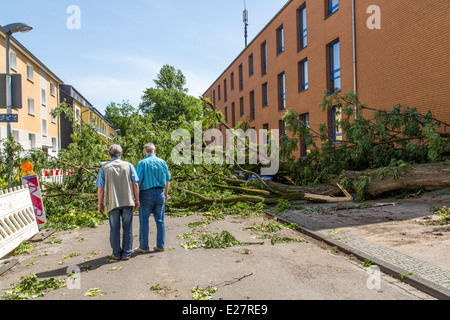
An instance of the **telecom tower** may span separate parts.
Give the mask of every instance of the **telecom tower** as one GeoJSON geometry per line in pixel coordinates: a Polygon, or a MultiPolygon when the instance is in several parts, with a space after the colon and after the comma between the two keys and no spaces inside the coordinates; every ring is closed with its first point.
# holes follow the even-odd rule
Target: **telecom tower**
{"type": "Polygon", "coordinates": [[[245,34],[244,32],[245,40],[245,47],[247,47],[247,40],[248,34],[247,36],[248,19],[248,10],[246,9],[246,5],[245,0],[244,0],[244,4],[243,19],[244,24],[245,28],[245,34]]]}

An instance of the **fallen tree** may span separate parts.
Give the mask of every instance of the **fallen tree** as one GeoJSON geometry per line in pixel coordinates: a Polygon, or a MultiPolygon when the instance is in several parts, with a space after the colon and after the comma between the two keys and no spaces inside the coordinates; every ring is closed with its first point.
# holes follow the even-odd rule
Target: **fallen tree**
{"type": "MultiPolygon", "coordinates": [[[[216,205],[232,207],[244,203],[251,205],[259,204],[274,205],[281,201],[300,200],[315,202],[346,202],[354,199],[348,191],[374,198],[386,191],[421,188],[428,190],[448,187],[448,158],[450,154],[449,138],[447,132],[449,125],[436,119],[431,115],[421,115],[414,110],[397,106],[392,111],[376,111],[374,118],[366,119],[360,114],[352,121],[354,96],[346,96],[341,100],[334,96],[327,96],[322,105],[327,110],[330,105],[336,106],[336,112],[342,114],[336,124],[342,128],[344,140],[335,144],[326,125],[320,125],[319,129],[308,127],[294,111],[288,110],[283,118],[286,124],[287,135],[281,138],[281,159],[279,177],[287,179],[286,183],[264,180],[257,173],[262,163],[239,165],[235,159],[232,164],[178,163],[172,161],[173,151],[178,142],[172,140],[172,132],[181,128],[187,130],[195,142],[193,120],[156,120],[153,115],[134,116],[127,120],[129,127],[125,135],[118,137],[114,142],[123,146],[123,159],[135,165],[143,158],[142,151],[144,144],[150,141],[157,145],[157,155],[167,161],[172,177],[171,199],[167,204],[168,209],[208,208],[216,205]],[[300,159],[296,152],[301,143],[307,145],[310,153],[300,159]],[[428,162],[440,164],[419,165],[428,162]]],[[[37,169],[74,169],[74,174],[66,177],[64,185],[48,185],[44,197],[45,205],[50,215],[73,211],[78,212],[95,211],[96,195],[95,181],[102,161],[108,161],[107,144],[99,138],[94,127],[81,123],[74,126],[73,143],[56,158],[49,157],[43,153],[30,155],[30,159],[37,169]]],[[[203,99],[204,112],[200,118],[202,133],[220,126],[230,129],[223,116],[209,100],[203,99]]],[[[257,148],[241,138],[247,154],[257,148]]],[[[7,158],[0,157],[0,171],[6,171],[7,158]]],[[[199,146],[193,143],[186,147],[194,153],[199,146]]],[[[248,129],[249,125],[245,121],[238,124],[237,128],[248,129]]],[[[200,149],[203,154],[207,147],[203,140],[200,149]]],[[[62,105],[58,111],[70,112],[62,105]]],[[[358,104],[356,110],[360,111],[365,108],[358,104]]]]}
{"type": "Polygon", "coordinates": [[[422,189],[428,191],[438,190],[450,187],[450,161],[444,161],[446,162],[419,164],[415,164],[401,168],[385,168],[362,171],[357,171],[343,170],[339,178],[341,180],[352,181],[347,187],[352,191],[358,191],[358,184],[364,184],[364,191],[371,196],[375,197],[387,192],[402,189],[412,190],[417,189],[422,189]]]}

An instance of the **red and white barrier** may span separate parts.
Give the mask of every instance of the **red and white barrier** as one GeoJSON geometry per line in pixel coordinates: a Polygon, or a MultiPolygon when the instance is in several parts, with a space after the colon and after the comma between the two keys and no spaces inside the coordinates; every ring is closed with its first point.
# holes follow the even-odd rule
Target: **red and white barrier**
{"type": "MultiPolygon", "coordinates": [[[[53,183],[60,184],[64,183],[64,177],[67,176],[74,174],[74,170],[67,170],[65,171],[61,169],[51,169],[47,170],[41,170],[41,173],[40,178],[43,184],[48,183],[53,183]]],[[[42,189],[45,190],[45,185],[42,185],[42,189]]]]}

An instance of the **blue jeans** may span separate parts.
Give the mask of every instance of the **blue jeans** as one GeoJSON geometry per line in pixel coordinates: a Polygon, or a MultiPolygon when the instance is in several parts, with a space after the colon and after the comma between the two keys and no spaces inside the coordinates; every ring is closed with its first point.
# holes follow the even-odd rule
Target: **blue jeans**
{"type": "Polygon", "coordinates": [[[121,258],[130,256],[132,252],[133,235],[132,234],[133,207],[120,207],[113,210],[109,212],[110,234],[110,243],[113,251],[113,255],[117,258],[121,258]],[[123,231],[122,248],[120,244],[121,236],[120,238],[121,225],[122,221],[122,233],[123,231]]]}
{"type": "Polygon", "coordinates": [[[158,248],[163,249],[165,248],[165,227],[164,216],[165,198],[163,189],[156,189],[154,190],[141,190],[139,198],[140,202],[139,213],[140,231],[139,235],[140,245],[140,249],[149,250],[149,220],[150,214],[153,214],[157,230],[157,239],[156,243],[158,248]]]}

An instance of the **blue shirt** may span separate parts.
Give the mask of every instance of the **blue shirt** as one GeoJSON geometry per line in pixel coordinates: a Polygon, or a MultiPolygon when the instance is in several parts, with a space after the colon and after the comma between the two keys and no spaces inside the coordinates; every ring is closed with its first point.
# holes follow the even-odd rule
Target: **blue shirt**
{"type": "MultiPolygon", "coordinates": [[[[105,180],[103,167],[100,168],[96,183],[96,187],[99,188],[104,188],[105,186],[105,180]]],[[[136,171],[133,165],[130,163],[131,178],[133,183],[135,183],[139,181],[136,171]]],[[[113,161],[120,159],[118,158],[114,158],[110,160],[113,161]]]]}
{"type": "Polygon", "coordinates": [[[140,161],[136,167],[136,171],[138,176],[139,182],[140,190],[146,190],[158,187],[165,188],[167,182],[171,180],[171,177],[168,168],[167,163],[163,160],[157,157],[153,154],[150,154],[140,161]]]}

